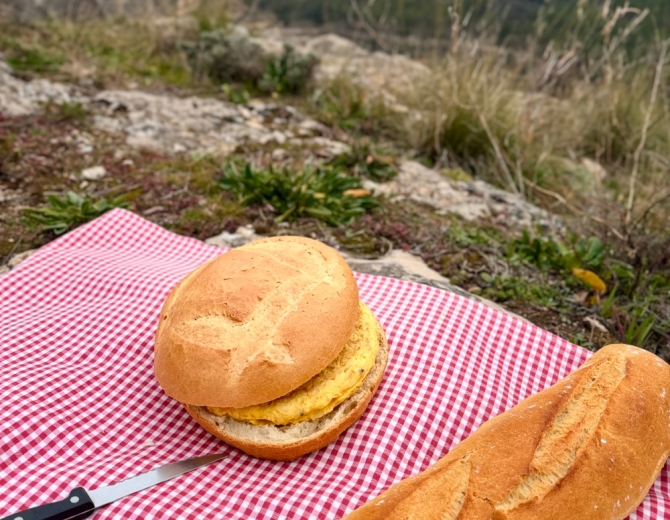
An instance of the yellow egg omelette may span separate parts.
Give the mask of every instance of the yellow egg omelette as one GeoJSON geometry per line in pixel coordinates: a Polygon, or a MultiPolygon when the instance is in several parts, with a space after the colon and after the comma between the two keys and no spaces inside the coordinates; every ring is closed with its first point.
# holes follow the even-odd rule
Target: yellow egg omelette
{"type": "Polygon", "coordinates": [[[360,301],[358,318],[353,332],[347,344],[335,360],[317,375],[290,393],[270,402],[237,409],[227,408],[206,407],[210,412],[218,416],[227,415],[237,420],[259,425],[265,424],[286,425],[317,419],[327,414],[357,391],[374,365],[379,349],[379,334],[377,322],[368,307],[360,301]]]}

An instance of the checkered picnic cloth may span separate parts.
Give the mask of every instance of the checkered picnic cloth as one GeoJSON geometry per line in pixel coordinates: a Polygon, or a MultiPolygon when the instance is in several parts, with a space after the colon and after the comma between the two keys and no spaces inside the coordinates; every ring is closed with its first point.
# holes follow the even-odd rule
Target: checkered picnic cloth
{"type": "MultiPolygon", "coordinates": [[[[357,273],[361,298],[381,321],[389,339],[390,357],[384,381],[363,417],[331,446],[287,464],[258,460],[222,443],[199,427],[179,404],[164,394],[153,376],[153,338],[162,301],[177,281],[202,263],[222,253],[221,249],[169,232],[129,212],[115,210],[45,246],[9,274],[0,276],[0,517],[30,506],[62,499],[76,486],[92,489],[108,485],[166,463],[210,453],[229,452],[231,457],[115,502],[97,512],[95,519],[265,519],[340,518],[398,481],[425,469],[488,419],[561,379],[589,358],[588,352],[529,324],[462,297],[419,284],[357,273]]],[[[670,489],[667,465],[633,519],[670,518],[670,489]]]]}

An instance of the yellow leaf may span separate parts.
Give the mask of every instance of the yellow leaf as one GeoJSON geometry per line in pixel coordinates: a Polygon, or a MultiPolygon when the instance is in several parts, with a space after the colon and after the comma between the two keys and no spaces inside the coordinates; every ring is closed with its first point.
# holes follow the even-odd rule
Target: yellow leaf
{"type": "Polygon", "coordinates": [[[371,194],[372,193],[368,190],[364,189],[348,189],[350,190],[345,190],[343,193],[344,196],[348,196],[356,198],[361,197],[370,196],[371,194]]]}
{"type": "Polygon", "coordinates": [[[603,294],[607,292],[607,288],[605,282],[595,273],[591,271],[583,269],[577,268],[573,268],[572,272],[574,276],[581,280],[597,292],[603,294]]]}
{"type": "Polygon", "coordinates": [[[317,193],[319,192],[313,194],[314,198],[320,200],[325,199],[326,195],[323,193],[317,193]]]}

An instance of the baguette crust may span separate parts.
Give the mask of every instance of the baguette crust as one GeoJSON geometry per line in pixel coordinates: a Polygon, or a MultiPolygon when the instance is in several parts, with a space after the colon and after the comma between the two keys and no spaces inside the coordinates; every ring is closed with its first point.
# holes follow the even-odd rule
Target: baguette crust
{"type": "Polygon", "coordinates": [[[289,461],[321,448],[335,441],[339,435],[357,421],[364,412],[382,380],[388,357],[388,344],[383,330],[377,322],[377,330],[380,348],[375,360],[375,364],[356,393],[325,416],[317,420],[285,426],[264,425],[260,426],[243,423],[227,416],[217,416],[209,412],[206,408],[185,404],[186,410],[199,424],[209,432],[227,443],[240,449],[248,454],[259,458],[282,461],[289,461]]]}
{"type": "Polygon", "coordinates": [[[321,371],[335,359],[348,341],[358,317],[359,301],[357,285],[350,268],[335,250],[317,241],[302,237],[274,237],[251,243],[213,259],[186,276],[172,291],[163,306],[156,336],[154,366],[157,380],[168,395],[185,404],[226,408],[240,408],[271,401],[297,388],[321,371]]]}
{"type": "Polygon", "coordinates": [[[510,410],[486,422],[474,433],[424,472],[397,483],[384,493],[347,516],[347,520],[413,520],[435,518],[446,520],[484,519],[499,520],[553,519],[570,520],[622,520],[633,512],[643,500],[670,455],[670,366],[649,352],[627,345],[612,345],[602,349],[577,370],[550,388],[528,398],[510,410]]]}

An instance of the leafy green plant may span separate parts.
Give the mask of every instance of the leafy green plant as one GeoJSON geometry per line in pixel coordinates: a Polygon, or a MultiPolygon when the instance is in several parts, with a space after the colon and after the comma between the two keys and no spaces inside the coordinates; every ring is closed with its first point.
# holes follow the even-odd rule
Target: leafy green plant
{"type": "Polygon", "coordinates": [[[544,271],[548,269],[554,269],[560,271],[570,267],[575,259],[574,253],[561,242],[550,237],[534,236],[525,229],[521,237],[512,241],[510,244],[509,256],[526,262],[539,268],[544,271]]]}
{"type": "Polygon", "coordinates": [[[257,85],[260,90],[264,92],[275,92],[279,94],[296,94],[305,91],[312,74],[313,70],[318,63],[318,58],[311,54],[305,54],[297,53],[293,47],[289,45],[285,45],[282,55],[274,59],[270,59],[267,64],[265,73],[259,80],[257,85]]]}
{"type": "Polygon", "coordinates": [[[88,195],[83,197],[69,190],[62,198],[55,195],[49,195],[47,206],[40,208],[28,208],[23,210],[24,218],[29,225],[37,225],[44,231],[52,231],[57,235],[63,234],[71,228],[80,225],[96,218],[108,211],[115,208],[126,208],[128,204],[123,196],[108,200],[103,198],[95,201],[88,195]]]}
{"type": "Polygon", "coordinates": [[[275,170],[271,167],[267,169],[258,169],[247,163],[240,172],[235,164],[231,163],[225,168],[223,177],[219,182],[222,188],[235,192],[242,205],[261,204],[269,205],[276,216],[275,221],[280,222],[305,217],[313,217],[335,226],[348,223],[355,217],[377,207],[377,201],[361,188],[359,179],[344,174],[340,169],[306,166],[302,171],[296,172],[287,169],[275,170]]]}
{"type": "Polygon", "coordinates": [[[370,179],[376,182],[386,182],[394,178],[397,174],[393,158],[375,153],[369,142],[364,142],[356,141],[352,147],[350,152],[345,154],[340,155],[334,158],[331,163],[335,167],[346,168],[356,176],[370,179]]]}

